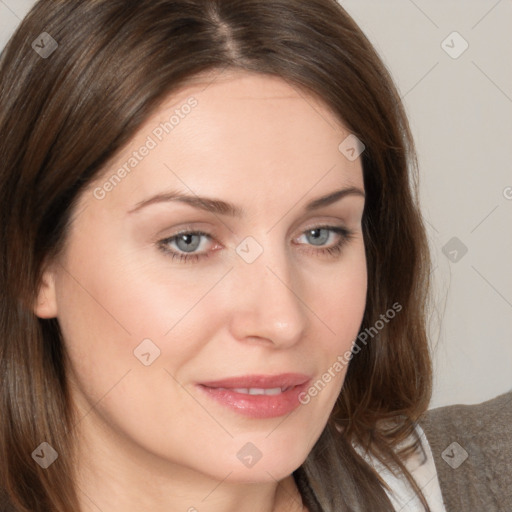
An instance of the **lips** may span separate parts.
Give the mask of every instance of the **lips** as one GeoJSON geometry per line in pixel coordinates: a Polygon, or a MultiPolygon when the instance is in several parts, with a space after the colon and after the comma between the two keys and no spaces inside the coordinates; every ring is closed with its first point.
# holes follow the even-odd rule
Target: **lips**
{"type": "Polygon", "coordinates": [[[204,382],[197,385],[201,392],[214,401],[242,415],[257,419],[277,417],[290,413],[300,405],[299,396],[306,388],[311,378],[305,374],[293,373],[288,373],[273,376],[253,375],[235,377],[214,381],[204,382]]]}
{"type": "Polygon", "coordinates": [[[275,376],[255,375],[250,375],[237,377],[233,377],[215,381],[203,382],[200,385],[212,388],[239,389],[248,389],[252,388],[267,389],[279,388],[284,389],[302,385],[310,379],[308,375],[297,373],[284,373],[275,376]]]}

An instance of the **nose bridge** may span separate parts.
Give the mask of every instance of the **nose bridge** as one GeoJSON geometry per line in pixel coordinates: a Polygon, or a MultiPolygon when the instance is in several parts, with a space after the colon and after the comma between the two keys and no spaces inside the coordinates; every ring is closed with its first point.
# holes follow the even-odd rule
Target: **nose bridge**
{"type": "Polygon", "coordinates": [[[252,337],[266,338],[277,345],[290,345],[297,342],[305,328],[306,320],[304,308],[299,293],[300,279],[285,249],[284,244],[275,243],[276,237],[267,236],[261,244],[252,237],[248,237],[236,248],[240,258],[237,262],[235,272],[238,290],[236,294],[233,323],[237,338],[252,337]]]}

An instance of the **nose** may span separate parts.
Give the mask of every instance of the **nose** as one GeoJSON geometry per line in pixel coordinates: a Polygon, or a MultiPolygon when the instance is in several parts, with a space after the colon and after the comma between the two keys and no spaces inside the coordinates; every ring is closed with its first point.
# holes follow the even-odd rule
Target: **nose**
{"type": "Polygon", "coordinates": [[[283,249],[270,251],[266,249],[253,263],[248,263],[240,258],[236,263],[231,282],[233,287],[230,294],[232,298],[230,332],[237,340],[264,343],[280,348],[292,347],[303,337],[308,323],[307,310],[308,297],[304,296],[306,287],[302,287],[298,269],[293,267],[283,249]]]}

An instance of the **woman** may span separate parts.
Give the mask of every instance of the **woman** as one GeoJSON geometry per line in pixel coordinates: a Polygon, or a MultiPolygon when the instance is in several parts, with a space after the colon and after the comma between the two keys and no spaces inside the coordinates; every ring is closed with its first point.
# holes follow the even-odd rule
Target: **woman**
{"type": "Polygon", "coordinates": [[[416,421],[427,408],[431,391],[431,365],[424,326],[430,256],[410,174],[415,170],[414,146],[400,99],[385,67],[357,25],[334,0],[223,1],[219,0],[65,0],[40,0],[26,18],[2,54],[0,100],[2,300],[0,472],[6,510],[55,511],[171,510],[208,511],[390,511],[401,508],[396,483],[413,492],[416,510],[443,510],[435,487],[428,494],[416,470],[422,450],[433,463],[416,421]]]}

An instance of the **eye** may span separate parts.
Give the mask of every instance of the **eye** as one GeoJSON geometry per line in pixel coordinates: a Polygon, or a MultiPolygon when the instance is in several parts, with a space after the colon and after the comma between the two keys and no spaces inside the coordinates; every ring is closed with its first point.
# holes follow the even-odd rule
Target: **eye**
{"type": "MultiPolygon", "coordinates": [[[[176,259],[181,262],[190,262],[209,257],[212,251],[204,250],[204,245],[201,240],[208,239],[213,242],[213,237],[208,233],[201,231],[183,231],[172,236],[159,241],[157,244],[160,250],[166,254],[171,256],[172,260],[176,259]],[[196,252],[200,247],[203,248],[203,252],[196,252]]],[[[306,254],[310,252],[319,256],[327,254],[334,256],[339,255],[343,247],[353,236],[353,232],[341,226],[327,226],[317,226],[304,231],[300,238],[305,237],[307,240],[306,244],[300,243],[295,245],[310,245],[321,248],[306,250],[306,254]],[[331,245],[324,247],[329,240],[331,240],[331,245]],[[332,241],[333,238],[338,241],[332,241]]]]}
{"type": "Polygon", "coordinates": [[[342,249],[349,240],[355,236],[353,232],[341,226],[333,226],[325,225],[311,228],[306,231],[301,236],[306,238],[313,246],[322,247],[320,250],[312,250],[306,251],[314,253],[319,256],[327,254],[333,256],[339,255],[342,249]],[[334,244],[326,247],[323,247],[331,238],[338,239],[334,244]]]}
{"type": "Polygon", "coordinates": [[[184,262],[191,260],[196,261],[204,257],[209,257],[210,253],[193,254],[201,245],[201,238],[207,238],[212,240],[212,238],[209,234],[202,231],[182,231],[182,232],[165,239],[158,242],[158,246],[163,252],[171,255],[172,260],[177,259],[184,262]],[[172,246],[178,248],[173,250],[172,246]]]}

